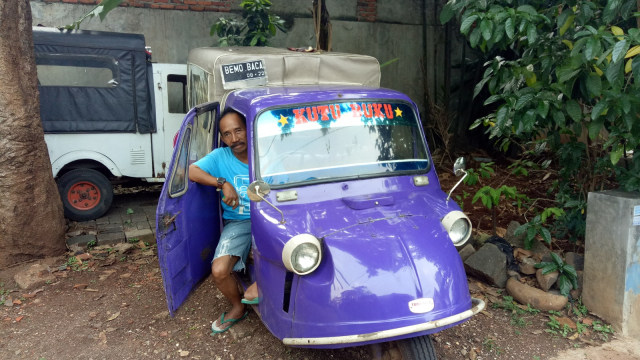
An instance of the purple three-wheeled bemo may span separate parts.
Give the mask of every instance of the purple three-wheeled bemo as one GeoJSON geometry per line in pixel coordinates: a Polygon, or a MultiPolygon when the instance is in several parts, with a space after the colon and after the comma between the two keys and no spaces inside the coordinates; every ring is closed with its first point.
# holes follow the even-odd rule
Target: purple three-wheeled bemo
{"type": "MultiPolygon", "coordinates": [[[[249,168],[249,183],[235,185],[241,193],[246,191],[251,199],[252,252],[247,273],[238,275],[245,287],[253,281],[258,281],[260,301],[254,308],[269,331],[286,345],[299,347],[334,348],[395,341],[406,358],[436,358],[428,335],[460,323],[485,308],[483,300],[471,299],[463,264],[456,249],[470,238],[472,223],[441,188],[427,146],[417,108],[407,95],[379,87],[380,67],[373,57],[335,53],[302,53],[270,48],[200,48],[191,51],[188,63],[188,99],[191,109],[181,127],[157,210],[157,237],[159,258],[169,309],[172,315],[197,284],[210,273],[210,265],[222,227],[219,197],[217,189],[188,181],[188,166],[222,144],[217,133],[218,116],[224,108],[232,108],[246,116],[249,168]]],[[[464,164],[456,163],[455,173],[464,175],[464,164]]]]}

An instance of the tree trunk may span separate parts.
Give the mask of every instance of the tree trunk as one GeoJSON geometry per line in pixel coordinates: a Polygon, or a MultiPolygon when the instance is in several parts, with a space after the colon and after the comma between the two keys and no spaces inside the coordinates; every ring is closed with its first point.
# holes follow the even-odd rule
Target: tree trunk
{"type": "Polygon", "coordinates": [[[29,0],[0,0],[0,268],[23,261],[40,257],[58,255],[65,251],[64,239],[65,223],[61,201],[52,175],[52,171],[39,115],[39,101],[32,33],[32,18],[29,0]]]}

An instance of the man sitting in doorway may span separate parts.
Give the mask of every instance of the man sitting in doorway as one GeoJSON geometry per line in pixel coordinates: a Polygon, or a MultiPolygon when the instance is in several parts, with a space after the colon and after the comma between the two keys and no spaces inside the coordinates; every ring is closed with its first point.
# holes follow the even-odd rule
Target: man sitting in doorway
{"type": "Polygon", "coordinates": [[[189,179],[200,184],[217,187],[222,193],[222,202],[224,227],[212,261],[212,273],[215,285],[231,303],[232,307],[228,312],[224,312],[221,317],[212,323],[211,328],[213,333],[222,333],[238,322],[248,315],[245,304],[255,304],[259,301],[256,283],[250,286],[245,293],[245,298],[242,298],[237,282],[232,275],[232,271],[241,271],[245,268],[245,264],[251,247],[251,228],[249,208],[250,203],[246,191],[240,193],[237,189],[247,184],[249,179],[246,125],[246,120],[243,115],[232,109],[228,108],[220,115],[219,128],[222,140],[228,146],[215,149],[210,153],[189,167],[189,179]]]}

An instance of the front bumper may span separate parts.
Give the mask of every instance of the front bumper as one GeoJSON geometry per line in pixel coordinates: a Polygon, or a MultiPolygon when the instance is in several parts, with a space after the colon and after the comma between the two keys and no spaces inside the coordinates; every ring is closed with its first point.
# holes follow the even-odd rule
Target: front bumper
{"type": "Polygon", "coordinates": [[[291,346],[313,346],[339,344],[344,344],[359,343],[373,341],[401,336],[413,333],[417,333],[442,327],[467,319],[481,311],[485,308],[485,303],[482,299],[472,298],[472,308],[457,314],[448,317],[419,324],[381,331],[371,333],[341,336],[329,337],[301,338],[283,338],[283,344],[291,346]]]}

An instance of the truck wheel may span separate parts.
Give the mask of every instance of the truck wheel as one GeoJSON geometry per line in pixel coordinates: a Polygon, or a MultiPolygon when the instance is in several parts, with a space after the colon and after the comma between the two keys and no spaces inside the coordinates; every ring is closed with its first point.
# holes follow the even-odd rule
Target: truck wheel
{"type": "Polygon", "coordinates": [[[63,204],[65,217],[77,221],[84,221],[96,219],[103,215],[110,208],[113,198],[113,191],[112,186],[108,179],[101,173],[95,170],[89,169],[76,169],[68,172],[61,176],[58,182],[58,186],[63,204]]]}
{"type": "Polygon", "coordinates": [[[398,341],[399,349],[402,355],[403,360],[437,360],[436,352],[430,337],[425,335],[426,336],[421,336],[402,340],[398,341]]]}

